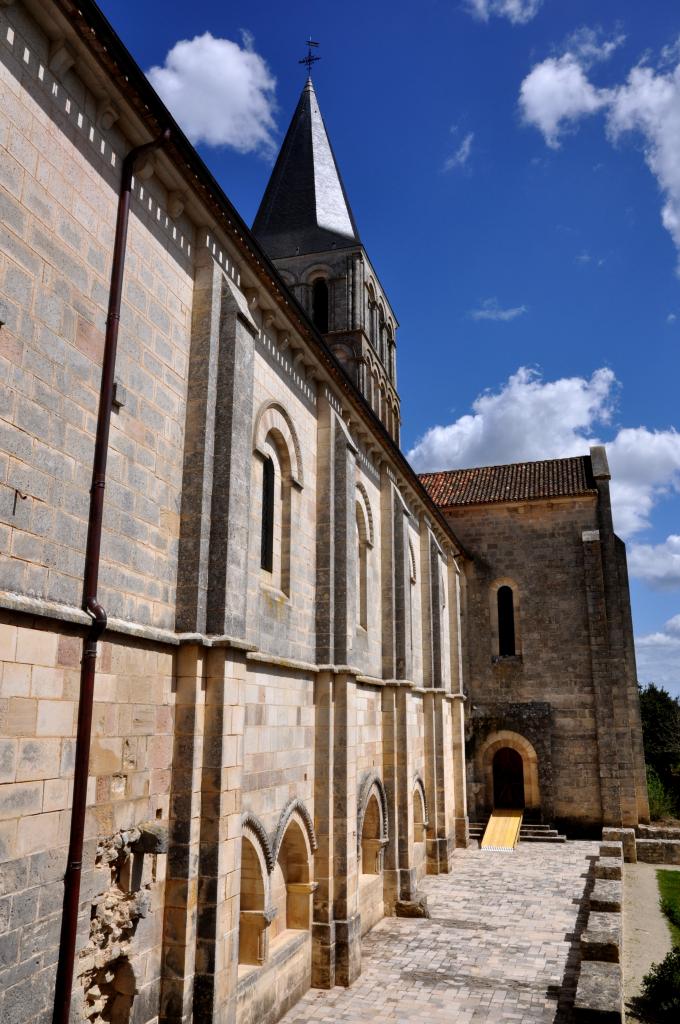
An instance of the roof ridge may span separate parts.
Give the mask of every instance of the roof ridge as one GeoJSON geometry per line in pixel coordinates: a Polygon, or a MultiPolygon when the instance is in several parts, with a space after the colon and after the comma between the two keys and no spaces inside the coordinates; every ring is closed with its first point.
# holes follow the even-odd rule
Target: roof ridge
{"type": "Polygon", "coordinates": [[[453,506],[524,501],[574,496],[593,493],[596,489],[590,455],[579,455],[560,458],[510,463],[491,466],[472,467],[419,474],[419,479],[439,508],[453,506]]]}
{"type": "Polygon", "coordinates": [[[484,470],[508,469],[523,466],[535,466],[560,463],[565,463],[582,460],[590,460],[590,454],[560,457],[551,459],[535,460],[521,460],[516,462],[495,464],[487,464],[480,466],[472,466],[438,470],[433,470],[418,474],[419,477],[466,472],[478,472],[484,470]]]}

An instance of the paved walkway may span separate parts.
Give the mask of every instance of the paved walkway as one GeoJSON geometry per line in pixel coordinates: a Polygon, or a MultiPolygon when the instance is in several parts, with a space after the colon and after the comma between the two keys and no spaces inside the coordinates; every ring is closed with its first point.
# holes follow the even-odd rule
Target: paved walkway
{"type": "Polygon", "coordinates": [[[623,947],[624,993],[626,1002],[633,996],[639,994],[643,977],[654,963],[659,963],[672,948],[671,934],[667,920],[660,908],[660,897],[656,874],[657,869],[676,870],[680,868],[672,865],[638,863],[624,865],[624,937],[623,947]]]}
{"type": "Polygon", "coordinates": [[[351,989],[312,990],[282,1019],[287,1024],[333,1024],[340,1021],[355,1024],[489,1024],[508,1021],[530,1024],[554,1022],[568,1024],[578,969],[578,941],[573,938],[583,927],[582,902],[591,858],[598,855],[598,843],[576,842],[562,845],[526,844],[509,854],[472,850],[456,852],[453,874],[426,877],[421,888],[429,896],[431,920],[383,919],[363,941],[363,973],[351,989]]]}

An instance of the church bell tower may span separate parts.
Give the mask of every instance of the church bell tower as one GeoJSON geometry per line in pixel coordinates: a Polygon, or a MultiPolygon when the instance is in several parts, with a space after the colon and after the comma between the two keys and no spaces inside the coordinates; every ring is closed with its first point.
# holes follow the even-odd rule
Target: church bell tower
{"type": "Polygon", "coordinates": [[[330,349],[395,441],[399,442],[400,416],[396,377],[396,335],[397,321],[363,246],[322,117],[310,75],[304,87],[253,224],[254,235],[321,334],[330,349]]]}

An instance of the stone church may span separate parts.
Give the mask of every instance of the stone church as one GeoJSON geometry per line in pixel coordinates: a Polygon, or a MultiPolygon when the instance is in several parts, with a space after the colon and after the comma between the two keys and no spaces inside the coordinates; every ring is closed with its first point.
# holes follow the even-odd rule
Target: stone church
{"type": "Polygon", "coordinates": [[[596,834],[603,824],[631,826],[648,819],[625,552],[612,527],[606,454],[600,447],[578,458],[416,475],[399,448],[401,413],[397,384],[397,319],[360,237],[311,81],[304,87],[251,231],[240,217],[92,0],[0,0],[0,1019],[6,1024],[52,1021],[272,1024],[311,986],[351,985],[361,971],[361,937],[384,915],[426,915],[418,884],[425,874],[456,871],[455,852],[495,807],[520,806],[529,820],[557,825],[570,836],[596,834]]]}

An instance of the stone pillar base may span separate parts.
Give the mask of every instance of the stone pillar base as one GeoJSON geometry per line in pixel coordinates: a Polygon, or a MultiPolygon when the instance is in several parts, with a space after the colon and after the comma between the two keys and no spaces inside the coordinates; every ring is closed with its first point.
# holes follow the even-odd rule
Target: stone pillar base
{"type": "Polygon", "coordinates": [[[311,983],[312,987],[322,989],[332,989],[336,983],[336,937],[335,922],[328,923],[312,922],[312,968],[311,983]]]}
{"type": "Polygon", "coordinates": [[[455,818],[454,826],[455,836],[455,842],[456,848],[468,848],[469,844],[469,820],[467,816],[463,817],[455,818]]]}
{"type": "Polygon", "coordinates": [[[358,978],[361,972],[361,919],[359,913],[346,920],[335,920],[336,947],[335,952],[335,984],[348,987],[358,978]]]}
{"type": "Polygon", "coordinates": [[[452,852],[453,836],[450,843],[447,838],[428,839],[426,844],[427,860],[427,874],[433,874],[448,873],[450,869],[450,859],[452,852]]]}
{"type": "Polygon", "coordinates": [[[395,906],[395,913],[397,917],[414,918],[430,918],[430,913],[427,904],[427,896],[416,894],[413,900],[398,900],[395,906]]]}

